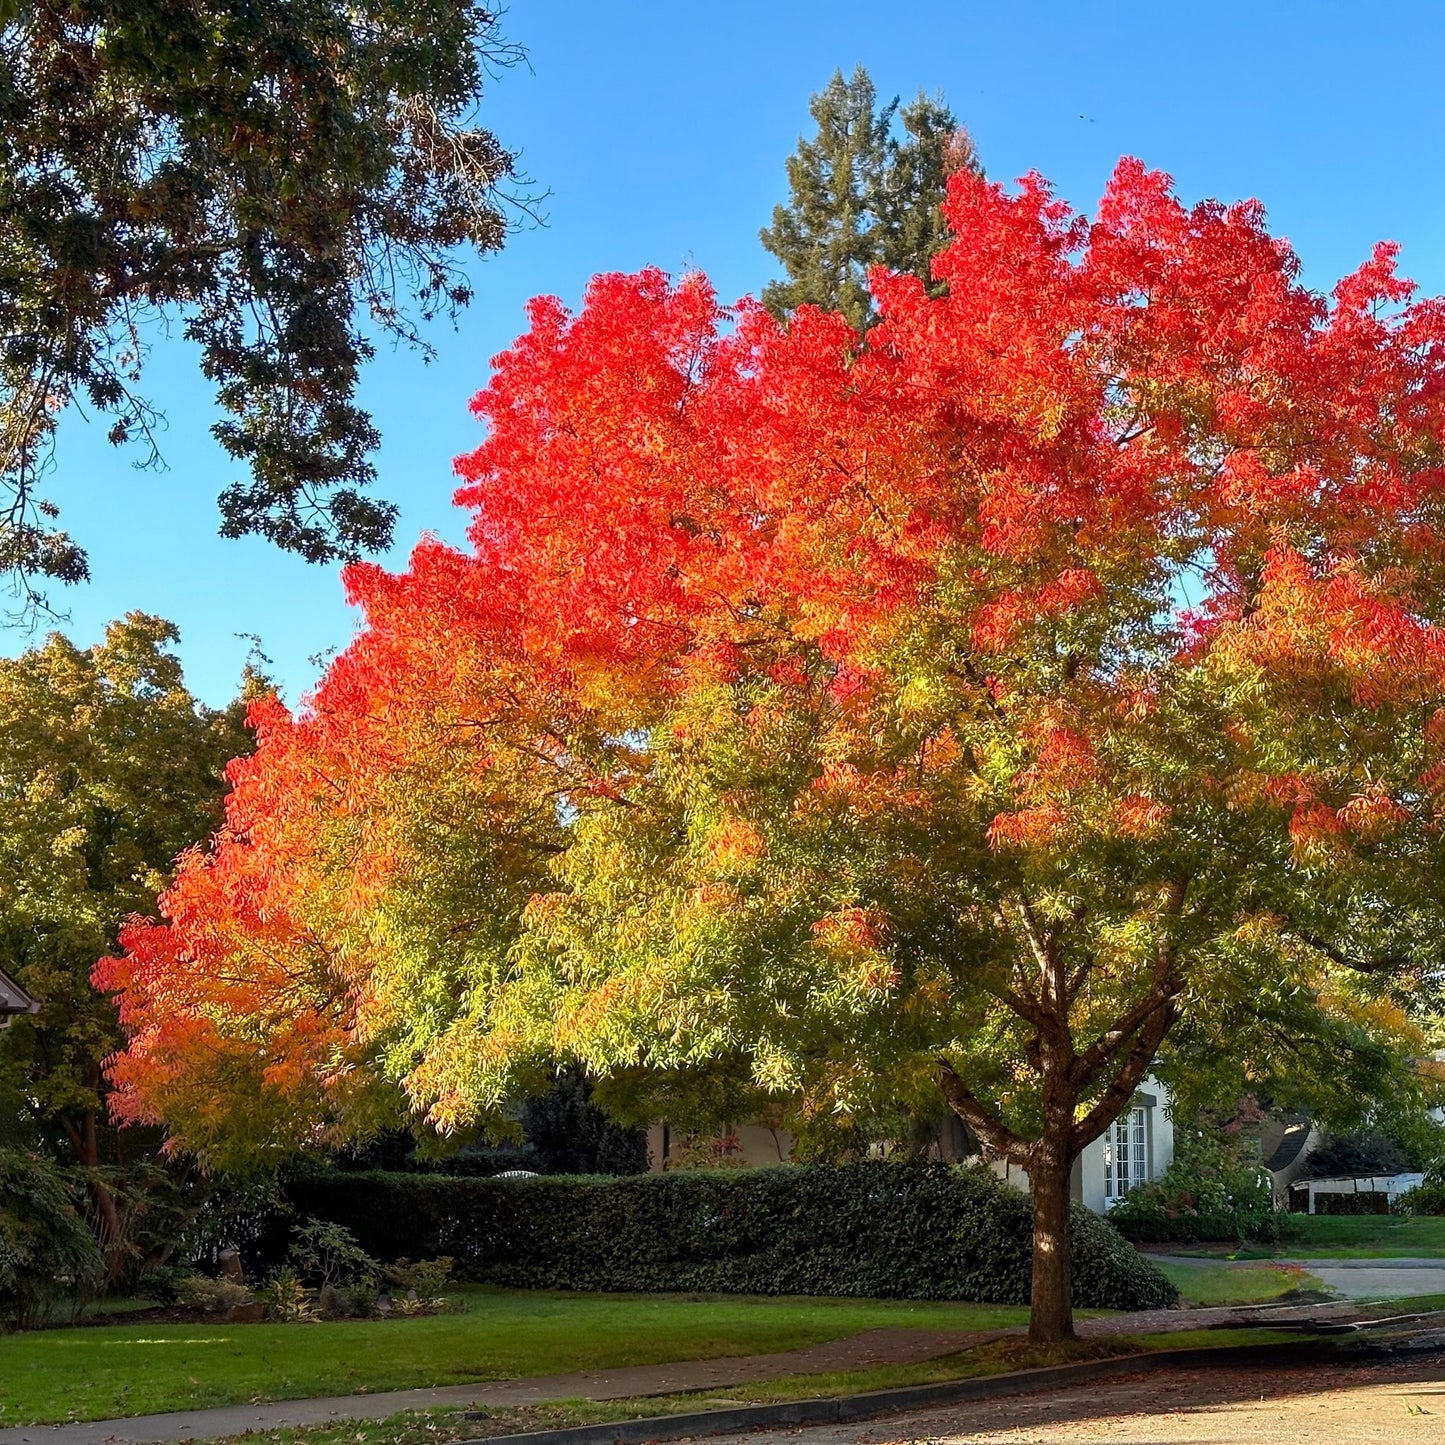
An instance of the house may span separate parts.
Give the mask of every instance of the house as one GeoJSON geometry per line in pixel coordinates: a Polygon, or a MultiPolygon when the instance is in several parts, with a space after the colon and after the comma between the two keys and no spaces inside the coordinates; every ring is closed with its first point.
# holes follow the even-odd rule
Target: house
{"type": "MultiPolygon", "coordinates": [[[[1106,1132],[1086,1146],[1074,1162],[1071,1180],[1071,1197],[1097,1214],[1106,1214],[1134,1186],[1161,1177],[1174,1157],[1174,1130],[1166,1088],[1148,1075],[1140,1089],[1106,1132]]],[[[993,1161],[989,1167],[1004,1180],[1027,1190],[1027,1172],[1004,1161],[993,1161]]]]}
{"type": "MultiPolygon", "coordinates": [[[[1126,1109],[1102,1136],[1086,1146],[1075,1162],[1072,1183],[1073,1198],[1096,1213],[1104,1214],[1135,1185],[1159,1177],[1174,1158],[1174,1133],[1167,1092],[1154,1078],[1147,1078],[1126,1109]]],[[[716,1139],[699,1140],[678,1134],[662,1121],[648,1131],[649,1161],[653,1171],[707,1162],[732,1167],[756,1167],[790,1161],[794,1142],[788,1131],[757,1122],[732,1126],[716,1139]]],[[[936,1125],[926,1152],[946,1162],[961,1162],[979,1157],[978,1144],[960,1120],[949,1114],[936,1125]]],[[[1001,1160],[988,1165],[1000,1178],[1025,1190],[1029,1186],[1026,1172],[1001,1160]]],[[[888,1152],[887,1146],[878,1146],[880,1154],[888,1152]]]]}
{"type": "Polygon", "coordinates": [[[22,1014],[32,1014],[38,1012],[40,1006],[38,1002],[32,998],[4,972],[0,970],[0,1027],[6,1026],[12,1017],[22,1014]]]}

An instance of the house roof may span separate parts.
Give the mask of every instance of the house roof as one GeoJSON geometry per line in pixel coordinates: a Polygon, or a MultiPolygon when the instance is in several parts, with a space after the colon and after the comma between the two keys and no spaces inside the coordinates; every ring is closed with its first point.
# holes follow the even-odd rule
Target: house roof
{"type": "Polygon", "coordinates": [[[1273,1173],[1287,1168],[1296,1161],[1307,1144],[1311,1130],[1311,1123],[1306,1116],[1296,1116],[1287,1122],[1283,1133],[1274,1149],[1263,1162],[1265,1168],[1273,1173]]]}
{"type": "Polygon", "coordinates": [[[1,970],[0,972],[0,1017],[17,1014],[38,1012],[39,1003],[32,998],[1,970]]]}

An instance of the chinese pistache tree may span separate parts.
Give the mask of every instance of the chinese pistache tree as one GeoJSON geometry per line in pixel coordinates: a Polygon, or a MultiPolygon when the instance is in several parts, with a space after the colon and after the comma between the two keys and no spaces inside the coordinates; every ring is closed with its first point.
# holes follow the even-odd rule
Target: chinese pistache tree
{"type": "Polygon", "coordinates": [[[580,1065],[627,1112],[781,1110],[806,1142],[945,1099],[989,1151],[1028,1171],[1034,1208],[1033,1334],[1047,1340],[1071,1332],[1067,1197],[1072,1161],[1124,1108],[1148,1070],[1217,1060],[1281,1099],[1311,1075],[1357,1096],[1387,1088],[1416,1044],[1403,1006],[1441,962],[1439,794],[1444,782],[1445,305],[1415,298],[1385,246],[1327,299],[1305,288],[1257,204],[1181,206],[1163,176],[1123,161],[1091,222],[1029,177],[1013,195],[964,171],[951,178],[946,216],[958,240],[934,261],[940,296],[915,276],[873,272],[874,327],[802,306],[784,329],[756,303],[724,314],[701,278],[600,277],[576,316],[545,300],[474,405],[488,438],[460,463],[472,550],[423,543],[401,576],[357,566],[346,577],[368,624],[297,717],[271,701],[253,708],[259,751],[234,767],[226,829],[186,861],[156,923],[136,921],[97,978],[118,993],[131,1044],[112,1068],[124,1116],[166,1120],[181,1143],[219,1162],[366,1131],[406,1111],[444,1132],[485,1124],[552,1064],[580,1065]]]}

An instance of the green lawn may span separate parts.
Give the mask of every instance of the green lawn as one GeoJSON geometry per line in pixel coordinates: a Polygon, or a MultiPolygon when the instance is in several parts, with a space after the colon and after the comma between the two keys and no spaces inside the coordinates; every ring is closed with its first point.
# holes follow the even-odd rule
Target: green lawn
{"type": "Polygon", "coordinates": [[[1188,1263],[1154,1258],[1153,1262],[1179,1291],[1185,1304],[1201,1306],[1266,1303],[1294,1290],[1321,1289],[1319,1282],[1302,1270],[1269,1262],[1238,1262],[1202,1258],[1188,1263]]]}
{"type": "Polygon", "coordinates": [[[1301,1257],[1445,1257],[1445,1217],[1353,1216],[1295,1215],[1289,1217],[1288,1234],[1278,1250],[1281,1255],[1301,1257]]]}
{"type": "Polygon", "coordinates": [[[298,1398],[787,1350],[881,1326],[974,1330],[1026,1322],[1026,1308],[901,1301],[722,1297],[579,1295],[475,1289],[462,1292],[465,1312],[422,1319],[282,1325],[134,1325],[54,1329],[0,1337],[0,1426],[114,1417],[267,1399],[298,1398]]]}

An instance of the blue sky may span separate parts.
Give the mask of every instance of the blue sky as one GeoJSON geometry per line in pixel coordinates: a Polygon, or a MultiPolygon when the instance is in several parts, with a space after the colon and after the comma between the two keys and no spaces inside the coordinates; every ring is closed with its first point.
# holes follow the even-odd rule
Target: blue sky
{"type": "MultiPolygon", "coordinates": [[[[465,519],[451,507],[452,458],[480,440],[466,401],[487,380],[488,360],[517,334],[528,297],[549,292],[574,305],[592,273],[650,265],[707,271],[725,300],[758,290],[775,272],[756,235],[784,193],[783,162],[807,127],[806,100],[839,67],[868,66],[883,96],[940,90],[974,135],[990,176],[1004,180],[1037,168],[1074,204],[1090,209],[1121,153],[1173,173],[1184,198],[1258,196],[1301,254],[1309,283],[1326,290],[1382,237],[1403,244],[1403,268],[1429,292],[1445,292],[1445,181],[1440,158],[1445,102],[1437,68],[1445,37],[1445,8],[1437,4],[1249,3],[980,3],[958,0],[897,8],[823,0],[698,4],[514,0],[503,29],[531,58],[493,83],[484,118],[549,195],[546,228],[521,230],[501,255],[473,265],[478,297],[456,331],[433,327],[439,358],[429,367],[407,351],[378,355],[361,394],[384,434],[378,490],[402,505],[395,566],[424,531],[460,540],[465,519]]],[[[255,540],[220,540],[214,496],[236,473],[208,433],[215,413],[188,346],[178,340],[158,343],[148,370],[149,393],[167,413],[166,473],[133,471],[134,455],[104,443],[104,425],[71,413],[61,425],[51,494],[91,558],[93,580],[56,598],[70,615],[62,628],[83,645],[99,638],[107,619],[141,608],[177,622],[191,686],[212,704],[231,696],[250,645],[239,633],[258,636],[288,699],[295,701],[316,679],[313,657],[344,645],[355,626],[333,569],[313,567],[255,540]]],[[[0,632],[0,648],[15,653],[36,638],[0,632]]]]}

